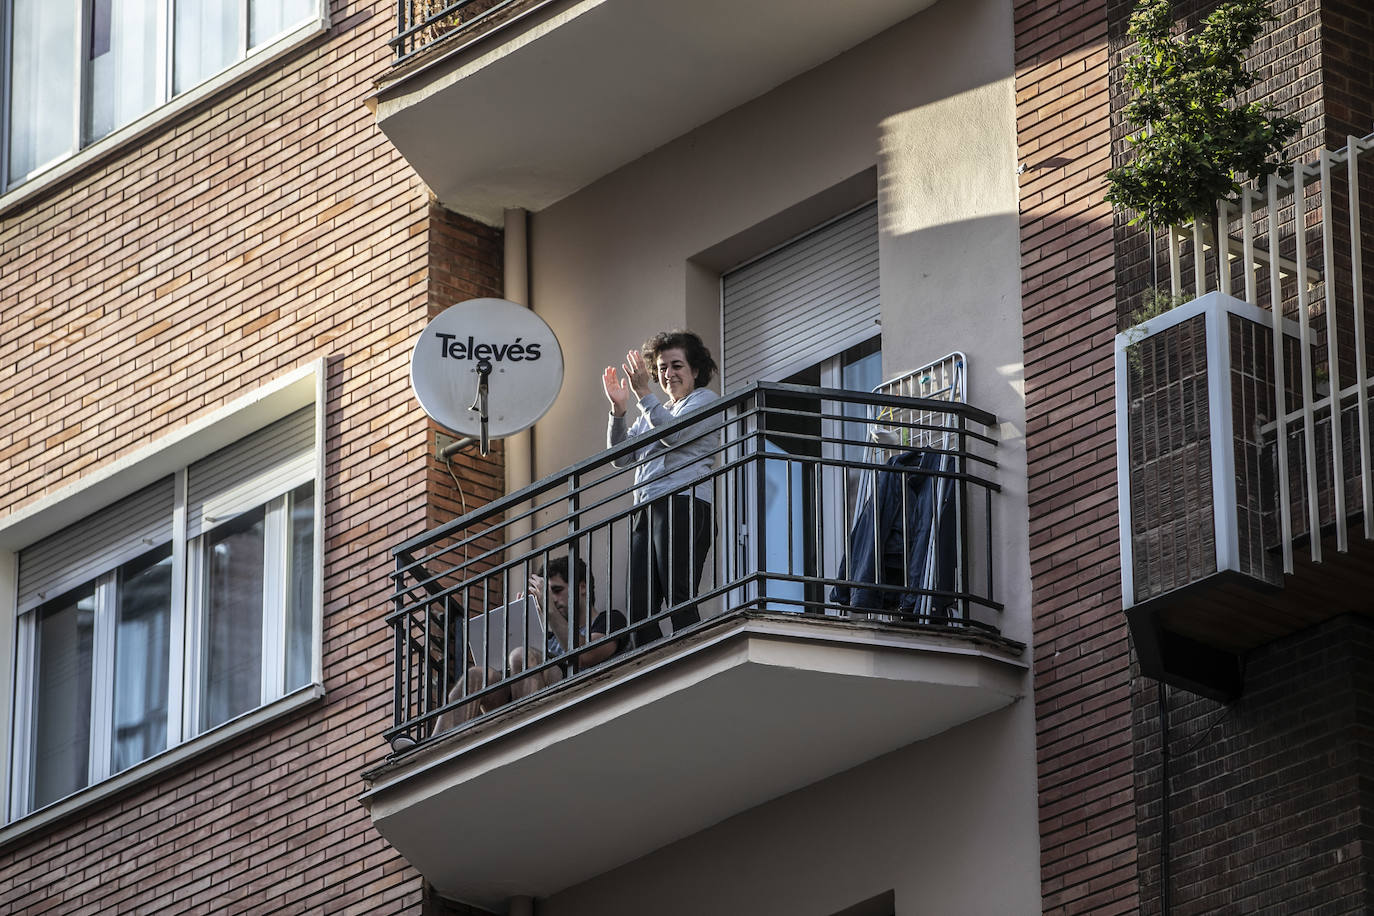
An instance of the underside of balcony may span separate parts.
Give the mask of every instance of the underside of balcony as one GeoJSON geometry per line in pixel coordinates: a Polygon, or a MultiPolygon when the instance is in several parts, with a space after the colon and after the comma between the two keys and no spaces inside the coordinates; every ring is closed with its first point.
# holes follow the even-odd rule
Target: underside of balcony
{"type": "Polygon", "coordinates": [[[549,895],[767,801],[1009,705],[1023,693],[1025,668],[1020,646],[990,634],[942,626],[918,626],[784,613],[738,612],[723,614],[682,635],[635,653],[392,758],[365,776],[371,785],[362,798],[379,830],[444,896],[497,910],[513,895],[549,895]],[[596,843],[569,842],[595,823],[596,843]]]}
{"type": "MultiPolygon", "coordinates": [[[[1280,588],[1234,572],[1215,573],[1189,585],[1136,605],[1126,612],[1143,673],[1205,696],[1227,701],[1243,693],[1243,658],[1248,651],[1346,613],[1374,616],[1374,541],[1352,536],[1346,552],[1339,551],[1334,532],[1323,538],[1320,563],[1299,545],[1294,555],[1294,573],[1285,576],[1280,588]]],[[[1350,517],[1350,529],[1357,532],[1364,523],[1359,515],[1350,517]]]]}
{"type": "MultiPolygon", "coordinates": [[[[416,29],[400,47],[406,59],[381,79],[375,100],[378,125],[446,207],[494,223],[508,206],[538,210],[644,154],[845,51],[929,6],[932,0],[852,0],[841,7],[776,0],[704,0],[687,6],[666,0],[555,0],[492,8],[483,18],[445,34],[401,6],[398,36],[416,29]],[[413,52],[415,35],[434,39],[413,52]]],[[[464,4],[453,3],[454,15],[461,16],[464,4]]]]}

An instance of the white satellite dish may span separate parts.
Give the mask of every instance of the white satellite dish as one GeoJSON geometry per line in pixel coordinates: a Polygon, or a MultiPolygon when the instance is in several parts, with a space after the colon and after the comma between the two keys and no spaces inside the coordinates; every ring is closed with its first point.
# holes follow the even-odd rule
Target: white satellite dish
{"type": "Polygon", "coordinates": [[[546,323],[530,309],[504,299],[482,298],[455,304],[430,321],[415,344],[411,362],[411,385],[422,407],[432,419],[457,434],[479,438],[482,455],[487,453],[489,439],[507,437],[528,428],[546,413],[558,395],[563,381],[563,356],[556,337],[546,323]]]}

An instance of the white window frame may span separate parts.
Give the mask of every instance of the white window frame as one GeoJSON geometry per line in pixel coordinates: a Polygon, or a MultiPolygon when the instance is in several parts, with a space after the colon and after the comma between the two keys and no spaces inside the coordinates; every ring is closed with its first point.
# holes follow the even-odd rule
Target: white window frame
{"type": "MultiPolygon", "coordinates": [[[[217,93],[249,73],[265,67],[329,29],[330,23],[327,0],[316,0],[316,15],[296,28],[254,49],[247,48],[249,0],[239,0],[243,7],[237,58],[226,68],[178,94],[173,94],[174,70],[170,36],[175,26],[172,11],[174,0],[163,0],[158,22],[165,27],[158,37],[158,62],[160,98],[149,111],[94,142],[85,141],[85,118],[90,101],[86,88],[85,38],[89,35],[90,24],[85,3],[81,3],[80,28],[72,40],[79,43],[77,59],[77,97],[72,116],[76,124],[75,149],[37,167],[25,177],[9,180],[11,79],[6,67],[0,67],[0,148],[0,216],[89,165],[133,144],[156,128],[217,93]]],[[[13,31],[11,0],[0,0],[0,43],[8,49],[13,31]]]]}
{"type": "MultiPolygon", "coordinates": [[[[5,779],[0,801],[0,843],[38,829],[76,809],[103,799],[213,746],[234,738],[323,697],[322,652],[323,639],[324,454],[325,360],[319,360],[283,376],[263,388],[200,419],[75,484],[0,520],[0,664],[14,689],[5,692],[0,747],[0,769],[5,779]],[[167,749],[117,774],[110,774],[109,741],[95,742],[109,730],[109,716],[101,716],[95,704],[110,698],[112,690],[94,688],[93,719],[101,725],[92,734],[90,785],[65,798],[31,813],[27,809],[27,756],[29,721],[33,698],[29,668],[33,655],[33,625],[18,626],[18,551],[169,475],[174,473],[173,566],[167,749]],[[265,618],[264,644],[280,658],[264,655],[264,704],[197,735],[198,703],[194,702],[200,676],[197,608],[186,606],[186,572],[200,539],[187,540],[187,466],[304,407],[314,407],[314,526],[311,670],[306,686],[284,693],[286,608],[265,618]]],[[[92,680],[100,685],[114,676],[100,661],[103,646],[97,645],[92,680]]],[[[97,588],[97,614],[114,615],[114,606],[97,588]]],[[[113,640],[114,626],[97,627],[95,640],[113,640]]],[[[283,514],[287,497],[278,495],[266,504],[283,514]]],[[[275,539],[266,547],[284,554],[288,546],[275,539]]],[[[113,582],[114,572],[91,578],[113,582]]]]}

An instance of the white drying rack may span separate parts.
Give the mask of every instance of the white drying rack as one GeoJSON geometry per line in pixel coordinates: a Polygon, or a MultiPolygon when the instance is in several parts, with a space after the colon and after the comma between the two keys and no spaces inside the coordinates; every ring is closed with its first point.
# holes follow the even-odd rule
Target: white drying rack
{"type": "MultiPolygon", "coordinates": [[[[869,408],[870,425],[865,460],[882,465],[898,454],[917,449],[952,452],[961,446],[957,438],[957,420],[951,412],[913,407],[881,407],[874,405],[869,408]]],[[[888,380],[872,389],[875,394],[899,396],[962,404],[967,403],[967,360],[963,352],[955,351],[931,363],[888,380]]],[[[936,538],[928,540],[928,560],[925,564],[926,574],[920,586],[927,589],[934,586],[936,538]]],[[[873,493],[873,473],[864,473],[857,502],[862,506],[873,493]]],[[[932,598],[928,594],[919,599],[916,609],[919,614],[931,614],[933,607],[932,598]]],[[[951,469],[956,464],[953,455],[946,454],[941,462],[942,468],[951,469]]],[[[935,485],[942,489],[952,485],[948,479],[940,478],[935,485]]],[[[937,494],[931,505],[938,508],[942,501],[937,494]]],[[[891,618],[873,614],[874,619],[885,620],[891,618]]],[[[931,526],[938,524],[938,516],[931,519],[931,526]]]]}
{"type": "MultiPolygon", "coordinates": [[[[919,448],[951,450],[959,444],[950,440],[956,421],[952,414],[924,409],[879,407],[873,405],[870,409],[869,450],[867,459],[882,463],[898,452],[919,448]]],[[[931,363],[888,380],[872,389],[875,394],[899,396],[967,404],[966,357],[962,352],[955,351],[931,363]]]]}

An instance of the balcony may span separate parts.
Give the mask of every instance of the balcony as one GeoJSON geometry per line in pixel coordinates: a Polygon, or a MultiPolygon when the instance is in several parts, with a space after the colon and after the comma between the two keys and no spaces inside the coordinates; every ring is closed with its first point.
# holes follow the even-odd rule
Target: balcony
{"type": "Polygon", "coordinates": [[[398,6],[394,65],[380,80],[374,102],[379,127],[447,208],[496,224],[508,206],[538,210],[673,139],[758,96],[917,13],[934,0],[850,0],[840,11],[824,4],[799,4],[785,0],[706,0],[688,6],[669,0],[472,0],[448,3],[403,0],[398,6]]]}
{"type": "Polygon", "coordinates": [[[493,909],[514,895],[550,895],[740,812],[1011,704],[1024,690],[1023,647],[999,635],[1000,604],[993,592],[993,524],[998,492],[992,415],[949,401],[760,383],[396,547],[391,622],[395,635],[393,725],[384,736],[395,752],[368,773],[364,800],[378,829],[444,896],[493,909]],[[636,450],[658,439],[704,445],[714,465],[682,488],[710,495],[701,579],[646,617],[626,594],[648,573],[627,561],[637,510],[630,502],[636,450]],[[557,606],[551,578],[540,583],[539,609],[529,618],[528,576],[561,559],[572,595],[585,585],[593,609],[629,608],[628,620],[612,621],[608,632],[553,624],[542,608],[557,606]],[[588,823],[597,823],[596,843],[567,844],[588,823]],[[540,657],[552,628],[568,652],[540,657]],[[620,648],[610,659],[582,663],[590,651],[620,648]],[[671,624],[671,634],[635,639],[644,629],[671,624]],[[517,649],[524,667],[505,663],[517,649]]]}
{"type": "Polygon", "coordinates": [[[1359,199],[1374,177],[1373,135],[1290,171],[1233,205],[1221,204],[1216,222],[1169,238],[1171,291],[1194,300],[1118,335],[1116,343],[1117,421],[1124,607],[1144,673],[1213,698],[1232,699],[1242,691],[1243,658],[1249,650],[1342,613],[1371,613],[1367,595],[1374,586],[1374,481],[1371,471],[1369,324],[1373,304],[1365,264],[1374,265],[1374,241],[1359,199]],[[1302,231],[1294,231],[1293,212],[1305,213],[1302,231]]]}

